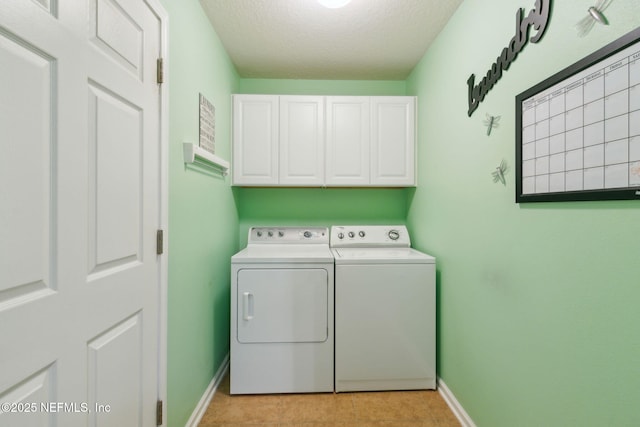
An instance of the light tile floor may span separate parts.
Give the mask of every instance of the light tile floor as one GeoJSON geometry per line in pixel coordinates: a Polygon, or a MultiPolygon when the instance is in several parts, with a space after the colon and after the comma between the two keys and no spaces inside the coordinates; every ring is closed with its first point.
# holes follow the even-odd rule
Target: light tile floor
{"type": "Polygon", "coordinates": [[[414,427],[457,427],[461,425],[437,391],[414,391],[298,394],[250,395],[229,395],[229,380],[227,375],[220,385],[200,423],[200,427],[246,427],[250,426],[271,427],[414,427]]]}

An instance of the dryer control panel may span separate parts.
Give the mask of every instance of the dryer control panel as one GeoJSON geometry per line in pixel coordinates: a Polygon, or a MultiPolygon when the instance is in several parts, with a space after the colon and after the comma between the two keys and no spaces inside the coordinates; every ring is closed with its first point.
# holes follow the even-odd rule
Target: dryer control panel
{"type": "Polygon", "coordinates": [[[330,246],[335,248],[342,247],[410,247],[410,238],[406,226],[402,225],[349,225],[345,226],[331,226],[330,246]]]}
{"type": "Polygon", "coordinates": [[[299,244],[303,243],[318,244],[328,244],[329,240],[329,230],[325,227],[253,227],[249,229],[248,244],[299,244]]]}

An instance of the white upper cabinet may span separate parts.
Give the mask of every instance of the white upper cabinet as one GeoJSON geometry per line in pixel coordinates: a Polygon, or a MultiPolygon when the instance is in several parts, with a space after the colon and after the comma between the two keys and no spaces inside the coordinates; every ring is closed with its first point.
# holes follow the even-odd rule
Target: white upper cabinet
{"type": "Polygon", "coordinates": [[[415,185],[415,97],[395,96],[368,97],[359,96],[234,95],[233,138],[233,185],[254,186],[304,186],[403,187],[415,185]]]}
{"type": "Polygon", "coordinates": [[[369,176],[370,154],[369,144],[370,136],[370,104],[369,97],[353,97],[338,96],[338,97],[326,97],[326,186],[368,186],[370,180],[369,176]]]}
{"type": "Polygon", "coordinates": [[[280,96],[280,130],[279,171],[279,185],[288,186],[324,186],[324,166],[325,162],[324,131],[324,100],[322,96],[280,96]]]}
{"type": "Polygon", "coordinates": [[[234,185],[278,185],[279,121],[279,111],[278,96],[266,95],[234,95],[233,100],[233,168],[232,173],[234,185]]]}
{"type": "Polygon", "coordinates": [[[415,97],[371,97],[372,122],[371,145],[371,186],[415,186],[415,97]]]}

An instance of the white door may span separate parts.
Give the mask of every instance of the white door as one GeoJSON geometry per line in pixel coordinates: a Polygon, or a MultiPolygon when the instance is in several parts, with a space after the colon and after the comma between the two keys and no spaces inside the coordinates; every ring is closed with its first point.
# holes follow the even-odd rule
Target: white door
{"type": "Polygon", "coordinates": [[[234,185],[278,185],[278,145],[279,108],[277,95],[234,95],[233,100],[233,165],[232,172],[234,185]]]}
{"type": "Polygon", "coordinates": [[[44,0],[2,0],[0,11],[0,247],[0,401],[11,405],[0,408],[0,426],[155,426],[155,405],[158,395],[158,343],[160,264],[154,241],[160,220],[160,153],[159,88],[156,82],[156,60],[159,56],[160,20],[142,0],[108,0],[66,1],[44,0]]]}
{"type": "Polygon", "coordinates": [[[369,174],[370,156],[369,152],[370,140],[370,106],[369,97],[351,97],[338,96],[326,98],[326,184],[332,186],[364,186],[369,185],[369,174]]]}
{"type": "Polygon", "coordinates": [[[371,185],[384,186],[410,186],[415,185],[415,97],[371,97],[372,114],[371,121],[372,125],[371,144],[371,185]]]}
{"type": "Polygon", "coordinates": [[[324,102],[322,96],[280,96],[280,130],[279,167],[280,175],[279,184],[286,186],[324,186],[324,102]]]}

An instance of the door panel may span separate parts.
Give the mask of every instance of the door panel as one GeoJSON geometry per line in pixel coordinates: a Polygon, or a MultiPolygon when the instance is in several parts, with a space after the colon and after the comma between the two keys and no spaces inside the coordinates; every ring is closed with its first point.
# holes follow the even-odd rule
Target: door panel
{"type": "Polygon", "coordinates": [[[17,243],[11,246],[0,244],[0,309],[18,298],[32,298],[49,294],[54,286],[51,258],[52,240],[52,229],[55,225],[52,215],[51,188],[53,184],[51,170],[52,155],[55,151],[55,141],[51,129],[51,117],[56,113],[53,103],[55,61],[48,55],[14,35],[0,31],[0,94],[0,141],[0,192],[2,199],[0,206],[0,241],[17,243]],[[34,167],[24,167],[27,160],[34,167]]]}
{"type": "Polygon", "coordinates": [[[237,301],[238,305],[237,310],[238,341],[243,343],[312,342],[323,342],[327,339],[328,329],[328,272],[323,269],[243,269],[238,272],[237,301]]]}
{"type": "Polygon", "coordinates": [[[30,426],[53,426],[53,416],[47,412],[47,406],[41,407],[40,402],[56,402],[53,386],[53,382],[55,375],[55,366],[51,365],[43,369],[26,378],[4,393],[0,394],[0,402],[14,402],[23,406],[16,406],[14,412],[3,413],[0,418],[4,424],[3,425],[15,427],[30,426]],[[18,411],[19,407],[23,410],[18,411]]]}
{"type": "Polygon", "coordinates": [[[280,96],[280,139],[279,162],[280,185],[309,185],[320,186],[324,184],[324,101],[322,96],[280,96]]]}
{"type": "Polygon", "coordinates": [[[233,95],[233,185],[247,184],[252,185],[272,185],[278,183],[278,168],[279,132],[278,128],[279,118],[278,96],[272,95],[233,95]]]}
{"type": "Polygon", "coordinates": [[[369,184],[369,172],[370,156],[369,152],[370,138],[370,106],[369,97],[340,97],[327,97],[327,157],[326,168],[327,172],[326,181],[327,185],[343,185],[364,186],[369,184]]]}
{"type": "Polygon", "coordinates": [[[415,184],[415,99],[411,97],[373,97],[371,101],[372,126],[371,141],[371,184],[386,186],[406,186],[415,184]]]}
{"type": "Polygon", "coordinates": [[[132,5],[126,5],[129,10],[125,10],[116,0],[92,0],[91,5],[91,39],[106,55],[142,80],[143,44],[143,38],[144,32],[140,20],[130,16],[132,5]]]}
{"type": "Polygon", "coordinates": [[[91,408],[95,408],[99,405],[109,405],[109,411],[93,411],[90,415],[90,425],[142,425],[142,416],[143,410],[141,398],[142,392],[143,374],[142,369],[143,363],[140,345],[142,335],[141,312],[136,314],[99,335],[88,343],[88,388],[89,392],[88,403],[91,408]],[[123,389],[127,389],[128,393],[122,393],[123,389]]]}
{"type": "Polygon", "coordinates": [[[89,130],[90,162],[97,166],[90,170],[89,228],[90,272],[96,272],[141,260],[141,233],[140,203],[142,175],[142,167],[140,155],[142,148],[142,109],[129,103],[126,99],[103,88],[89,85],[89,130]],[[119,171],[114,175],[113,170],[119,171]]]}

